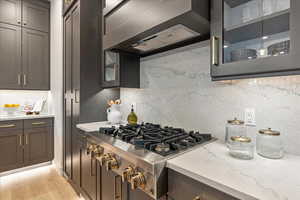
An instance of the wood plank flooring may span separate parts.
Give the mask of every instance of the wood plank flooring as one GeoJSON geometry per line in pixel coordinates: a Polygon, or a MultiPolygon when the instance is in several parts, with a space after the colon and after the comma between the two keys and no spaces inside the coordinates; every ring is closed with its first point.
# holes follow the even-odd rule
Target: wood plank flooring
{"type": "Polygon", "coordinates": [[[0,200],[81,200],[66,180],[57,173],[53,166],[47,166],[39,168],[2,177],[0,177],[0,200]]]}

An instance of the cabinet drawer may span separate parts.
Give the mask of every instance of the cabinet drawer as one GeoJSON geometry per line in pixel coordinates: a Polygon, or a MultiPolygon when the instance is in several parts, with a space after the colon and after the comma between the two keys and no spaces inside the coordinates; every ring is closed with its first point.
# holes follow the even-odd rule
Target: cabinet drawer
{"type": "Polygon", "coordinates": [[[0,133],[12,130],[18,130],[23,129],[23,120],[18,120],[14,121],[4,121],[0,122],[0,133]]]}
{"type": "Polygon", "coordinates": [[[36,119],[24,120],[24,128],[27,129],[35,128],[44,127],[52,127],[53,125],[53,118],[44,118],[40,119],[36,119]]]}
{"type": "Polygon", "coordinates": [[[197,181],[181,174],[169,169],[168,172],[168,194],[170,198],[170,200],[195,200],[193,199],[202,200],[239,200],[229,195],[224,193],[204,184],[197,181]]]}

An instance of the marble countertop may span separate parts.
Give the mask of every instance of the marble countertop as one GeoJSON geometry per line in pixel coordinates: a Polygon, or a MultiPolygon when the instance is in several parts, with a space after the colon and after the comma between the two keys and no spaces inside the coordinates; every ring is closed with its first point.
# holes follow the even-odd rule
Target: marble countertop
{"type": "MultiPolygon", "coordinates": [[[[91,132],[98,131],[100,127],[106,127],[119,126],[117,125],[113,125],[111,124],[107,121],[103,121],[101,122],[97,122],[87,123],[77,124],[76,127],[83,131],[87,132],[91,132]]],[[[125,122],[121,124],[126,124],[125,122]]]]}
{"type": "Polygon", "coordinates": [[[167,166],[176,171],[217,189],[240,199],[245,200],[300,200],[300,156],[287,155],[282,159],[274,160],[263,158],[257,155],[256,154],[254,160],[241,160],[231,157],[228,153],[227,147],[222,143],[217,141],[196,149],[192,151],[172,159],[168,161],[167,166]]]}
{"type": "MultiPolygon", "coordinates": [[[[216,141],[181,155],[172,159],[168,160],[167,167],[194,179],[242,200],[300,200],[300,156],[286,155],[283,159],[275,160],[268,159],[255,155],[254,160],[241,160],[233,158],[229,155],[227,147],[219,141],[216,141]]],[[[78,128],[86,132],[98,131],[100,127],[111,127],[112,125],[106,121],[102,122],[98,122],[81,124],[76,125],[78,128]]]]}
{"type": "Polygon", "coordinates": [[[46,118],[55,117],[55,115],[54,114],[50,114],[42,113],[39,115],[32,115],[18,114],[10,116],[11,115],[0,115],[0,121],[5,121],[16,120],[31,119],[46,118]]]}

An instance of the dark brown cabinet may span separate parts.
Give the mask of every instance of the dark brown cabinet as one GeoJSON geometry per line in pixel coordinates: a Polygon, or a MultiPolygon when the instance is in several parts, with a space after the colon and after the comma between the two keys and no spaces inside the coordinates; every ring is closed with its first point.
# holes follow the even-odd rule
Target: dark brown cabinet
{"type": "Polygon", "coordinates": [[[29,0],[18,1],[12,0],[0,0],[0,59],[1,57],[0,66],[0,89],[16,89],[39,90],[50,90],[50,47],[49,43],[50,15],[49,17],[50,6],[49,2],[45,1],[29,0]],[[21,12],[23,16],[21,18],[21,12]]]}
{"type": "Polygon", "coordinates": [[[0,22],[15,25],[21,25],[21,0],[0,0],[0,22]]]}
{"type": "Polygon", "coordinates": [[[64,16],[64,102],[64,172],[71,182],[79,188],[83,188],[91,197],[95,196],[90,192],[90,180],[85,178],[81,180],[81,184],[79,184],[78,171],[79,154],[82,156],[81,163],[83,168],[89,170],[88,163],[82,161],[83,158],[86,162],[88,159],[84,153],[80,153],[77,146],[77,140],[75,135],[79,135],[76,126],[78,123],[82,123],[96,121],[102,121],[106,119],[106,102],[110,99],[119,99],[119,90],[113,90],[106,92],[102,92],[101,81],[101,69],[102,57],[100,57],[101,43],[100,29],[101,21],[101,1],[97,0],[90,0],[88,1],[75,1],[64,16]]]}
{"type": "Polygon", "coordinates": [[[22,13],[22,26],[28,28],[36,30],[45,32],[49,32],[50,22],[50,5],[46,3],[40,1],[32,0],[23,0],[22,13]]]}
{"type": "Polygon", "coordinates": [[[231,196],[215,189],[209,186],[199,182],[193,179],[179,173],[170,169],[168,169],[168,199],[171,200],[184,200],[188,199],[219,200],[238,200],[238,199],[231,196]]]}
{"type": "Polygon", "coordinates": [[[23,28],[22,38],[23,38],[22,50],[23,54],[22,57],[23,79],[23,89],[35,89],[46,90],[50,88],[50,77],[49,54],[49,37],[48,33],[23,28]]]}
{"type": "Polygon", "coordinates": [[[211,4],[211,75],[213,80],[226,80],[244,78],[290,75],[300,74],[299,58],[300,50],[300,41],[298,37],[300,30],[300,26],[298,20],[300,16],[299,12],[300,4],[299,0],[288,0],[278,1],[274,0],[264,1],[244,1],[218,0],[212,0],[211,4]]]}
{"type": "Polygon", "coordinates": [[[0,69],[0,89],[21,89],[22,87],[21,80],[22,76],[21,57],[21,27],[15,26],[8,24],[0,23],[0,60],[1,64],[0,69]]]}
{"type": "MultiPolygon", "coordinates": [[[[87,148],[83,148],[82,150],[81,159],[81,167],[82,165],[81,172],[81,187],[82,189],[89,198],[91,200],[96,200],[97,196],[97,161],[92,155],[92,154],[87,152],[87,148]]],[[[89,146],[89,144],[86,145],[89,146]]]]}
{"type": "Polygon", "coordinates": [[[24,134],[25,138],[24,159],[25,165],[31,165],[44,162],[51,160],[52,156],[52,150],[53,142],[51,138],[52,136],[52,127],[44,127],[42,128],[25,129],[24,134]]]}
{"type": "Polygon", "coordinates": [[[102,84],[103,88],[112,88],[116,87],[116,88],[120,87],[127,88],[140,88],[140,57],[137,55],[129,54],[129,53],[109,51],[104,51],[104,63],[102,69],[102,84]]]}
{"type": "Polygon", "coordinates": [[[14,121],[6,121],[8,122],[4,122],[0,123],[0,158],[1,156],[0,163],[0,172],[1,172],[18,168],[22,166],[23,164],[23,132],[22,127],[16,128],[13,127],[16,126],[16,125],[14,121]]]}
{"type": "Polygon", "coordinates": [[[53,132],[53,118],[47,118],[45,119],[24,120],[10,121],[6,121],[0,122],[0,157],[1,155],[0,164],[0,172],[2,172],[36,164],[53,160],[54,153],[53,144],[54,137],[53,132]]]}

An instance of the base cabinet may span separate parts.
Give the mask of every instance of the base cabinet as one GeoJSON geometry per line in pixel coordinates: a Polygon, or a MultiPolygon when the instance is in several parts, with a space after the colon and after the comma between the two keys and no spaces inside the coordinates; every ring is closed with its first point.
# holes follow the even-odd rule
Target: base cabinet
{"type": "Polygon", "coordinates": [[[8,171],[22,167],[28,166],[41,163],[46,162],[53,160],[54,151],[53,148],[54,145],[53,140],[54,139],[53,132],[53,118],[48,118],[46,119],[22,120],[10,121],[6,121],[0,122],[0,172],[8,171]]]}
{"type": "Polygon", "coordinates": [[[23,137],[23,131],[21,130],[5,131],[1,131],[1,127],[0,129],[0,172],[1,172],[18,168],[22,166],[23,162],[23,147],[22,143],[23,137]]]}
{"type": "Polygon", "coordinates": [[[89,198],[91,200],[96,200],[97,196],[97,162],[95,158],[94,159],[91,153],[88,153],[86,148],[84,148],[83,150],[82,148],[81,163],[82,170],[81,173],[81,187],[82,189],[89,198]]]}
{"type": "Polygon", "coordinates": [[[53,156],[52,153],[52,138],[51,140],[52,134],[52,127],[45,127],[43,128],[25,129],[24,134],[25,139],[24,158],[25,165],[31,165],[40,163],[45,162],[51,160],[53,156]]]}
{"type": "Polygon", "coordinates": [[[168,200],[185,200],[189,199],[194,200],[239,200],[229,195],[224,193],[204,184],[197,181],[181,174],[169,169],[168,172],[168,200]]]}

